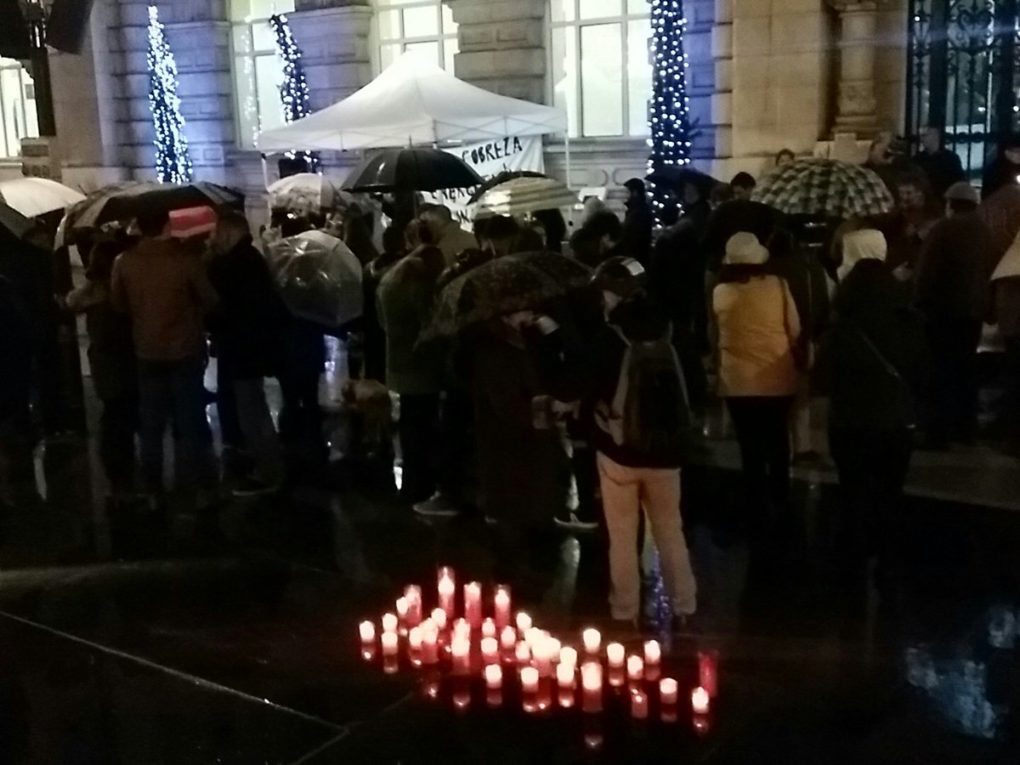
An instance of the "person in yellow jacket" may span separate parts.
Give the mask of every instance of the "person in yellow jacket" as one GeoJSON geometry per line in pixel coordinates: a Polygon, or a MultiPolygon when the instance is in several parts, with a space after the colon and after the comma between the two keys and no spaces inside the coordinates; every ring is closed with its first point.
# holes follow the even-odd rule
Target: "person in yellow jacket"
{"type": "Polygon", "coordinates": [[[743,473],[750,503],[757,509],[784,505],[788,497],[790,453],[787,425],[789,412],[798,386],[797,340],[801,332],[800,318],[786,280],[767,272],[768,251],[753,234],[741,231],[728,240],[719,282],[713,293],[713,309],[718,330],[720,392],[726,402],[740,446],[743,473]]]}

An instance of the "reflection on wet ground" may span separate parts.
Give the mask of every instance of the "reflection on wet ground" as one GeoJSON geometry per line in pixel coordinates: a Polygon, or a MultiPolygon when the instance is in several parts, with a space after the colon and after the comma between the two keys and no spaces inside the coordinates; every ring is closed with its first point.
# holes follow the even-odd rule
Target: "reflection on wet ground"
{"type": "MultiPolygon", "coordinates": [[[[89,444],[69,441],[49,443],[37,455],[37,484],[45,490],[0,514],[0,763],[525,763],[535,762],[880,763],[1015,763],[1020,761],[1020,516],[1008,511],[912,496],[903,509],[904,533],[891,565],[848,588],[833,577],[836,486],[798,481],[794,508],[763,534],[749,535],[739,512],[735,473],[724,467],[692,467],[684,477],[685,512],[702,598],[701,635],[675,640],[663,633],[666,669],[686,692],[697,682],[697,650],[719,651],[719,693],[704,731],[698,731],[687,707],[674,723],[662,723],[653,702],[649,721],[631,720],[625,695],[609,694],[602,715],[557,708],[528,712],[510,682],[497,707],[491,705],[480,678],[437,682],[407,665],[392,675],[360,655],[357,622],[380,615],[408,582],[434,582],[437,565],[452,564],[464,578],[491,583],[490,530],[476,517],[423,524],[382,488],[367,488],[361,469],[336,465],[328,488],[301,488],[281,498],[225,503],[213,524],[179,512],[164,521],[141,512],[107,513],[89,444]]],[[[615,629],[605,620],[605,542],[598,536],[565,537],[545,596],[526,605],[544,628],[577,644],[581,627],[594,624],[634,649],[646,635],[615,629]]]]}

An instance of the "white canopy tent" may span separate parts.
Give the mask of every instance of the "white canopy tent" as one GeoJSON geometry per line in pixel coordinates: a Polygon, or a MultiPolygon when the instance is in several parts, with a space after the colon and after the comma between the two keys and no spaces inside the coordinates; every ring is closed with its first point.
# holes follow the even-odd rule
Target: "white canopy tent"
{"type": "Polygon", "coordinates": [[[256,141],[262,153],[310,150],[340,151],[486,140],[511,136],[532,136],[567,131],[566,113],[559,109],[499,95],[459,80],[419,54],[404,54],[370,83],[343,101],[282,127],[262,132],[256,141]]]}

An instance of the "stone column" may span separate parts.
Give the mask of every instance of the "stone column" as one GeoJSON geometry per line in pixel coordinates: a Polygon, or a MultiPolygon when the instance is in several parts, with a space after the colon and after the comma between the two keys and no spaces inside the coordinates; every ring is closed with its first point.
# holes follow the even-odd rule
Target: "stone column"
{"type": "Polygon", "coordinates": [[[484,88],[505,95],[541,103],[546,102],[545,0],[446,0],[458,25],[459,52],[455,60],[456,76],[484,88]]]}
{"type": "MultiPolygon", "coordinates": [[[[732,0],[715,0],[715,16],[712,31],[712,56],[714,63],[714,80],[715,86],[711,101],[712,122],[716,125],[715,144],[715,156],[717,160],[726,160],[732,157],[733,128],[732,123],[733,79],[733,15],[732,0]]],[[[720,161],[717,166],[723,178],[732,174],[726,166],[726,162],[720,161]]]]}
{"type": "Polygon", "coordinates": [[[828,0],[829,5],[839,14],[839,39],[837,45],[840,52],[840,60],[837,102],[837,113],[833,133],[854,133],[863,137],[875,133],[878,129],[875,71],[879,9],[887,0],[828,0]]]}
{"type": "Polygon", "coordinates": [[[316,111],[342,100],[369,82],[372,78],[369,36],[373,12],[367,0],[296,0],[296,10],[287,15],[296,41],[301,50],[306,75],[309,85],[311,110],[316,111]]]}

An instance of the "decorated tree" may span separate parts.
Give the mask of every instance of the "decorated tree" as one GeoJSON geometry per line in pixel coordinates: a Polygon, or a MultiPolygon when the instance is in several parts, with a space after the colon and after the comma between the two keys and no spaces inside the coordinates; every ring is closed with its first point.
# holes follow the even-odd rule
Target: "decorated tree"
{"type": "Polygon", "coordinates": [[[148,8],[149,17],[147,63],[149,75],[149,101],[155,130],[156,170],[160,183],[189,183],[192,179],[192,166],[187,139],[183,132],[185,123],[180,110],[180,99],[177,94],[177,69],[173,54],[167,41],[163,25],[159,20],[157,7],[153,5],[148,8]]]}
{"type": "MultiPolygon", "coordinates": [[[[284,64],[284,78],[280,90],[285,122],[290,123],[309,115],[309,107],[310,93],[302,62],[302,55],[291,30],[286,15],[275,14],[269,18],[269,22],[275,36],[277,52],[284,64]]],[[[318,155],[314,153],[302,152],[287,155],[303,159],[308,169],[313,172],[318,170],[320,164],[318,155]]]]}
{"type": "MultiPolygon", "coordinates": [[[[654,55],[653,76],[653,89],[649,115],[652,151],[649,160],[649,168],[652,172],[672,166],[682,166],[690,163],[693,133],[687,91],[687,58],[684,47],[686,20],[684,16],[682,0],[651,0],[652,50],[654,55]]],[[[656,217],[661,221],[661,215],[666,205],[669,193],[662,185],[652,184],[652,204],[656,217]]]]}

